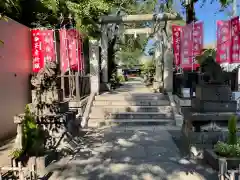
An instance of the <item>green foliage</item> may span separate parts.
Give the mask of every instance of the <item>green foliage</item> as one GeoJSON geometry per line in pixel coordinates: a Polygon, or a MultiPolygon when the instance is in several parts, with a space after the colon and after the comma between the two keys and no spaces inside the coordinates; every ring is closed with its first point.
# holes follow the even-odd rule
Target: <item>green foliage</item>
{"type": "Polygon", "coordinates": [[[229,119],[228,124],[228,137],[227,142],[223,142],[219,141],[218,143],[214,145],[214,151],[219,155],[225,157],[240,157],[240,138],[237,137],[237,117],[235,116],[233,116],[229,119]]]}
{"type": "Polygon", "coordinates": [[[237,118],[236,116],[232,116],[228,122],[228,143],[233,145],[237,143],[237,118]]]}
{"type": "Polygon", "coordinates": [[[218,142],[214,147],[214,151],[219,155],[225,157],[240,157],[240,144],[236,144],[232,145],[224,142],[218,142]]]}
{"type": "Polygon", "coordinates": [[[214,49],[205,49],[200,55],[196,56],[196,59],[199,64],[201,64],[210,56],[214,58],[215,60],[216,58],[216,50],[214,49]]]}
{"type": "Polygon", "coordinates": [[[150,61],[148,62],[147,62],[142,66],[141,71],[143,74],[149,74],[150,76],[154,76],[155,72],[155,65],[154,61],[150,61]]]}
{"type": "Polygon", "coordinates": [[[125,79],[123,75],[119,75],[117,78],[119,82],[125,82],[125,79]]]}
{"type": "Polygon", "coordinates": [[[24,155],[33,156],[37,156],[43,153],[44,137],[43,131],[39,128],[35,121],[35,118],[33,114],[31,113],[29,108],[28,105],[27,105],[25,109],[25,114],[23,122],[23,135],[22,140],[23,138],[23,145],[22,143],[23,149],[18,149],[14,150],[11,154],[11,156],[15,158],[19,158],[24,155]]]}

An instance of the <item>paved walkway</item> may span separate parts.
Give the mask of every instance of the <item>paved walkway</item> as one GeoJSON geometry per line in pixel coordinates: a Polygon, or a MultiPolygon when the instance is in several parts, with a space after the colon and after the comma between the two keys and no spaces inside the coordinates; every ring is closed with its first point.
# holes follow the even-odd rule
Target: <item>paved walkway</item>
{"type": "MultiPolygon", "coordinates": [[[[102,129],[90,130],[75,141],[75,153],[73,157],[67,157],[52,165],[48,169],[49,172],[54,172],[50,179],[53,180],[73,180],[77,179],[86,180],[200,180],[205,179],[213,180],[217,179],[216,173],[212,170],[182,158],[179,151],[172,138],[172,135],[176,136],[180,136],[180,130],[176,127],[152,126],[135,126],[131,127],[105,127],[102,129]]],[[[128,83],[125,87],[132,87],[131,90],[145,92],[146,88],[139,82],[132,83],[128,83]]]]}

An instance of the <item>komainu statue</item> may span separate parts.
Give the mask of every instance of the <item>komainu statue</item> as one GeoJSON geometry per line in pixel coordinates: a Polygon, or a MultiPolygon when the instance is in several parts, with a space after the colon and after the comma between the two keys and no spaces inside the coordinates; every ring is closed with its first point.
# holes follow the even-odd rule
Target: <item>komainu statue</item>
{"type": "Polygon", "coordinates": [[[197,56],[196,59],[200,65],[200,69],[201,73],[203,73],[205,77],[208,77],[208,83],[215,84],[223,84],[225,83],[227,79],[227,75],[226,74],[222,69],[220,65],[215,61],[215,57],[216,51],[213,49],[208,49],[204,51],[203,51],[201,55],[197,56]]]}
{"type": "Polygon", "coordinates": [[[31,82],[31,83],[35,88],[40,89],[50,89],[56,86],[57,70],[57,66],[55,62],[48,62],[50,61],[46,62],[44,68],[41,69],[37,74],[37,75],[32,77],[31,82]]]}

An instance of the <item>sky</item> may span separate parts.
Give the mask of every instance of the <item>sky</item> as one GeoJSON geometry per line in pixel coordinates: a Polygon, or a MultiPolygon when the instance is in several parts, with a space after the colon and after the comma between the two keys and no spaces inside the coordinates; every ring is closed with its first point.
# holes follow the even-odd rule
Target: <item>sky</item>
{"type": "MultiPolygon", "coordinates": [[[[213,3],[211,5],[211,0],[206,0],[206,2],[203,7],[200,6],[202,6],[201,2],[203,1],[201,0],[198,1],[201,3],[196,3],[195,6],[196,15],[199,21],[203,21],[204,23],[204,45],[215,44],[216,42],[216,21],[219,20],[226,20],[230,19],[229,15],[227,14],[232,11],[232,7],[230,6],[224,11],[223,12],[219,12],[219,11],[221,8],[220,4],[217,0],[213,3]]],[[[180,0],[174,0],[174,9],[176,9],[185,19],[185,15],[182,13],[183,9],[180,4],[180,0]]],[[[237,0],[238,4],[238,8],[237,10],[239,17],[240,15],[240,0],[237,0]]],[[[150,48],[153,42],[154,41],[149,41],[145,52],[150,48]]]]}
{"type": "MultiPolygon", "coordinates": [[[[200,3],[198,3],[195,5],[196,15],[199,20],[204,22],[204,45],[210,44],[214,44],[216,41],[216,21],[219,20],[226,20],[230,19],[229,14],[232,10],[232,8],[231,6],[227,8],[224,12],[219,12],[219,10],[221,7],[219,3],[218,2],[210,3],[211,0],[207,0],[206,4],[205,4],[202,8],[200,3]]],[[[240,10],[238,7],[238,15],[240,14],[240,10]]]]}

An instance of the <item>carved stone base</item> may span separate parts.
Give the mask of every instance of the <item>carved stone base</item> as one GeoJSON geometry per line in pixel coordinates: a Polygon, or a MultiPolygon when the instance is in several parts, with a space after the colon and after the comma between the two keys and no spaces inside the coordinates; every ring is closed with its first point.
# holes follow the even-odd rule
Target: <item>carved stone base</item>
{"type": "Polygon", "coordinates": [[[196,87],[196,97],[202,100],[222,101],[230,101],[232,95],[230,87],[227,85],[221,85],[209,84],[205,84],[196,87]]]}
{"type": "Polygon", "coordinates": [[[235,101],[209,101],[201,100],[197,98],[193,98],[191,102],[193,110],[200,112],[236,112],[237,108],[237,102],[235,101]]]}
{"type": "Polygon", "coordinates": [[[46,104],[44,105],[43,103],[43,107],[40,107],[41,104],[39,104],[39,107],[35,107],[37,106],[33,104],[34,103],[29,104],[30,111],[34,114],[39,116],[50,115],[57,115],[59,113],[63,113],[68,111],[69,107],[69,103],[66,101],[64,102],[54,103],[50,104],[46,104]]]}
{"type": "Polygon", "coordinates": [[[37,104],[39,103],[39,101],[38,97],[40,96],[40,100],[45,103],[50,104],[53,102],[62,102],[63,100],[63,91],[60,89],[57,89],[53,90],[46,90],[45,92],[41,92],[38,90],[32,90],[32,103],[37,104]],[[41,95],[38,94],[41,93],[41,95]]]}

